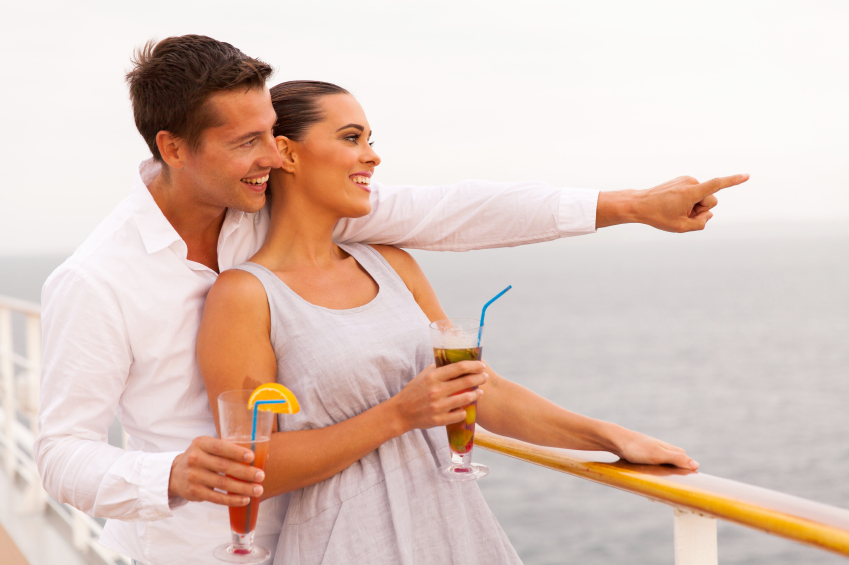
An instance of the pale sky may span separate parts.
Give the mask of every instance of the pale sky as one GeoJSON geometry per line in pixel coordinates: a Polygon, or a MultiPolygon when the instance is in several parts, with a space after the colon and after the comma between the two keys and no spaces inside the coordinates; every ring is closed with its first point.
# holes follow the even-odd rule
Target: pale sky
{"type": "Polygon", "coordinates": [[[5,173],[0,185],[0,255],[72,251],[129,192],[135,166],[150,154],[134,127],[124,77],[132,50],[148,39],[188,33],[211,35],[276,66],[271,84],[290,79],[317,79],[338,83],[359,97],[374,130],[375,148],[383,159],[375,178],[384,183],[436,184],[476,178],[495,180],[543,180],[557,186],[595,187],[603,190],[649,187],[684,173],[700,179],[743,172],[752,174],[750,183],[722,194],[712,229],[746,221],[849,221],[849,1],[576,2],[431,1],[193,2],[100,2],[75,0],[4,3],[0,18],[0,45],[5,53],[0,94],[0,156],[5,173]]]}

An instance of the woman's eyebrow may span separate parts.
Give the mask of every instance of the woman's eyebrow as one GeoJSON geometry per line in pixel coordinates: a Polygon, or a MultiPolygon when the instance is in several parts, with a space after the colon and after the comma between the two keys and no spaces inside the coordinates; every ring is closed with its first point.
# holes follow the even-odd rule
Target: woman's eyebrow
{"type": "Polygon", "coordinates": [[[364,127],[363,126],[356,124],[352,123],[344,126],[336,130],[338,132],[348,128],[354,128],[362,132],[364,131],[364,127]]]}

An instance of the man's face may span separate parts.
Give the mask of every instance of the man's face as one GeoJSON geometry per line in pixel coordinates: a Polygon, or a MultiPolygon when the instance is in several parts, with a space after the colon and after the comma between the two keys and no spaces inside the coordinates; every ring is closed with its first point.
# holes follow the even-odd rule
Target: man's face
{"type": "Polygon", "coordinates": [[[208,103],[221,124],[207,129],[202,133],[199,149],[188,152],[182,172],[199,201],[210,205],[227,207],[249,212],[256,212],[264,206],[268,176],[271,169],[280,167],[282,163],[272,132],[276,117],[267,88],[253,88],[248,90],[240,89],[213,94],[208,103]]]}

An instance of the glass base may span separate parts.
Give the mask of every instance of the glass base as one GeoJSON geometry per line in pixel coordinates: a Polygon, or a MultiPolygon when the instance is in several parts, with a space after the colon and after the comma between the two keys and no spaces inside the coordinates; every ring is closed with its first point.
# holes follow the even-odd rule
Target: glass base
{"type": "Polygon", "coordinates": [[[253,534],[239,534],[233,533],[233,543],[221,545],[214,549],[213,556],[219,560],[230,563],[247,564],[259,564],[264,562],[271,557],[270,551],[265,548],[252,544],[253,534]]]}
{"type": "Polygon", "coordinates": [[[452,463],[440,469],[441,477],[445,480],[453,482],[476,480],[484,477],[489,474],[489,469],[484,465],[471,463],[471,450],[463,455],[452,451],[451,456],[452,463]]]}
{"type": "Polygon", "coordinates": [[[477,480],[488,475],[489,471],[488,467],[482,464],[473,463],[466,467],[459,467],[452,464],[440,469],[440,474],[443,479],[448,481],[455,482],[477,480]]]}

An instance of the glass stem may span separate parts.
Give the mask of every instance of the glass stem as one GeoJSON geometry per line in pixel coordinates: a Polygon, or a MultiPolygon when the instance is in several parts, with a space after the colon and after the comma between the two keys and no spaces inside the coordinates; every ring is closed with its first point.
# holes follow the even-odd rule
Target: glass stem
{"type": "Polygon", "coordinates": [[[252,547],[254,532],[244,534],[233,532],[231,532],[232,536],[232,544],[234,549],[234,553],[238,554],[241,553],[249,553],[252,547]]]}
{"type": "Polygon", "coordinates": [[[456,468],[467,469],[471,468],[472,457],[471,459],[472,450],[470,450],[464,454],[460,454],[453,451],[451,453],[451,457],[452,463],[456,468]]]}

